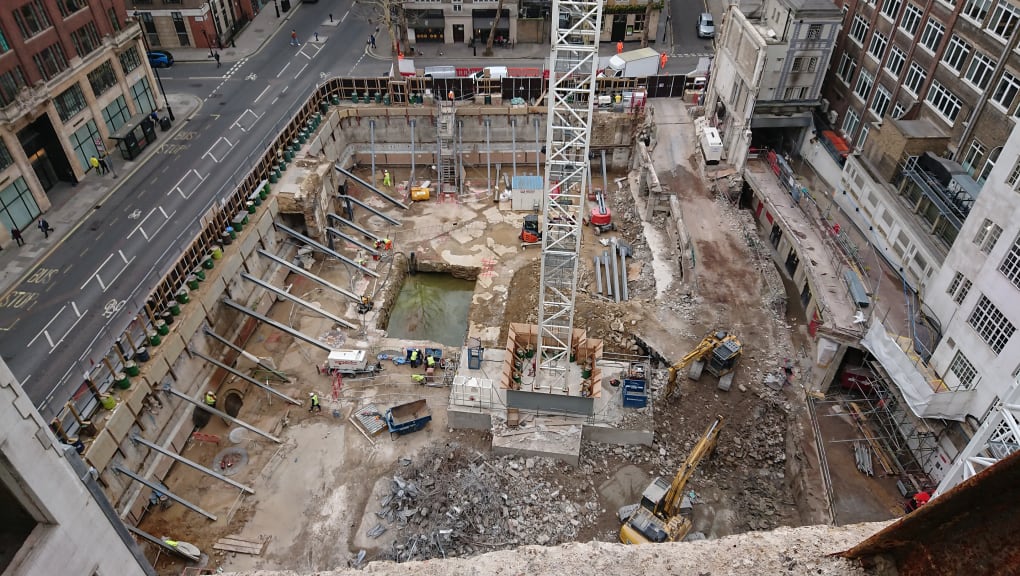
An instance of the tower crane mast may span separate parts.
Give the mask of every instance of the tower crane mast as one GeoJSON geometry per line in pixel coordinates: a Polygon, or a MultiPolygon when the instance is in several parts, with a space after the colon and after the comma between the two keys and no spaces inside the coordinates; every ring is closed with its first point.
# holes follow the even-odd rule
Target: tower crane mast
{"type": "Polygon", "coordinates": [[[602,0],[553,0],[546,145],[545,186],[538,323],[536,387],[566,388],[567,368],[571,351],[576,287],[580,257],[583,206],[589,179],[589,151],[599,57],[598,51],[602,17],[602,0]]]}

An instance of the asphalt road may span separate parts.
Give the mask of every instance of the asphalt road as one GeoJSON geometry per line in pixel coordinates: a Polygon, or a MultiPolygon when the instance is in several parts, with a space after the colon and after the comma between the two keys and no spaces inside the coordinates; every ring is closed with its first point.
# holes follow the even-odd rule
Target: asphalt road
{"type": "Polygon", "coordinates": [[[0,339],[0,354],[22,383],[29,397],[47,419],[55,415],[80,386],[91,363],[99,363],[142,306],[149,292],[199,230],[199,218],[217,201],[228,194],[323,77],[361,72],[358,66],[372,66],[367,72],[377,73],[383,62],[366,61],[359,42],[353,50],[349,38],[367,38],[371,27],[363,18],[351,13],[336,27],[320,27],[329,10],[339,11],[325,4],[305,6],[291,18],[290,26],[309,34],[298,48],[289,45],[290,28],[284,27],[259,52],[234,64],[216,68],[214,63],[182,64],[160,71],[167,93],[192,93],[205,100],[191,119],[176,118],[188,124],[170,140],[157,139],[160,151],[122,182],[107,200],[99,206],[14,288],[17,298],[7,298],[0,312],[0,325],[19,336],[0,339]],[[308,41],[315,30],[320,32],[320,43],[308,41]]]}

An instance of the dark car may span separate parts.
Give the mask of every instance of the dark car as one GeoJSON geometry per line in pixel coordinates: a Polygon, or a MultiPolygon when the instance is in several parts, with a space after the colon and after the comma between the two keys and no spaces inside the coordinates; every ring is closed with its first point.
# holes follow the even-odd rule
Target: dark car
{"type": "Polygon", "coordinates": [[[147,53],[150,66],[156,68],[167,68],[173,65],[174,61],[172,54],[166,51],[151,51],[147,53]]]}

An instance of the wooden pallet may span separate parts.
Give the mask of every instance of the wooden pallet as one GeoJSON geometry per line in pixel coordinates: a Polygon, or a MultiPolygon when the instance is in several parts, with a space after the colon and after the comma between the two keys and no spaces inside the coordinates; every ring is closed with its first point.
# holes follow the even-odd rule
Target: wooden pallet
{"type": "Polygon", "coordinates": [[[386,428],[386,424],[380,415],[381,413],[376,405],[372,404],[368,404],[363,407],[354,411],[353,415],[369,436],[374,436],[382,430],[386,428]]]}
{"type": "Polygon", "coordinates": [[[253,555],[260,555],[264,549],[268,539],[261,539],[255,540],[235,535],[229,535],[218,540],[213,547],[216,550],[253,555]]]}

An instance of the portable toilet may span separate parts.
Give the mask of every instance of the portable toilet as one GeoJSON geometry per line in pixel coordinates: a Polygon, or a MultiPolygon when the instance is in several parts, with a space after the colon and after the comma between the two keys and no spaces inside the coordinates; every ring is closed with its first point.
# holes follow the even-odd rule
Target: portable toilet
{"type": "Polygon", "coordinates": [[[721,160],[723,145],[720,134],[716,128],[712,127],[706,127],[702,133],[701,144],[702,151],[705,159],[706,164],[711,165],[718,164],[721,160]]]}
{"type": "Polygon", "coordinates": [[[526,176],[516,176],[511,179],[511,210],[518,211],[531,211],[537,209],[542,210],[544,197],[543,176],[528,175],[526,176]]]}

